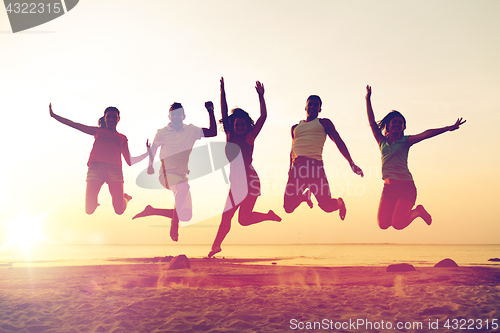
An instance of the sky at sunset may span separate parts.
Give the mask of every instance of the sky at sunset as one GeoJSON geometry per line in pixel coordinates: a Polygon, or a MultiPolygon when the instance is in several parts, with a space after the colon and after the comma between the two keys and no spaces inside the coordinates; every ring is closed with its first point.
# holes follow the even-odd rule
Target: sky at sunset
{"type": "MultiPolygon", "coordinates": [[[[397,0],[311,1],[254,0],[250,1],[83,0],[68,13],[46,24],[13,34],[5,11],[0,9],[0,107],[2,111],[0,201],[0,246],[9,240],[8,224],[39,220],[40,233],[49,244],[169,244],[169,218],[154,217],[132,220],[147,204],[160,208],[173,208],[171,191],[137,187],[136,178],[147,166],[147,160],[131,167],[124,163],[125,191],[133,197],[123,216],[114,214],[107,185],[103,186],[99,199],[101,205],[92,216],[84,211],[86,165],[94,138],[50,119],[48,108],[50,102],[56,114],[87,125],[95,125],[107,106],[117,106],[122,114],[117,130],[127,136],[132,156],[144,153],[146,139],[153,140],[156,130],[168,124],[168,107],[174,102],[182,102],[186,113],[185,122],[208,128],[209,123],[204,101],[214,101],[217,120],[220,116],[219,79],[225,77],[228,106],[244,108],[256,120],[259,114],[258,96],[254,88],[256,80],[263,82],[269,117],[255,143],[254,164],[262,183],[262,193],[254,210],[265,212],[272,208],[284,220],[241,227],[235,217],[226,244],[354,243],[499,243],[500,226],[498,213],[500,156],[495,128],[500,121],[500,38],[500,1],[401,1],[397,0]],[[394,108],[405,115],[407,122],[406,134],[417,134],[427,129],[452,125],[459,116],[468,121],[459,129],[424,141],[410,148],[409,166],[418,190],[417,204],[423,204],[434,218],[430,228],[419,218],[403,231],[380,230],[375,219],[383,184],[380,171],[380,152],[368,125],[364,100],[367,83],[373,87],[372,103],[377,121],[394,108]],[[291,144],[290,127],[305,117],[305,101],[310,94],[318,94],[324,102],[320,116],[332,120],[356,164],[366,173],[364,178],[355,175],[332,141],[328,139],[323,152],[325,167],[334,197],[342,196],[347,206],[346,221],[339,220],[338,212],[327,214],[316,206],[311,210],[305,204],[289,215],[282,208],[291,144]]],[[[179,244],[211,244],[217,231],[228,188],[219,169],[209,175],[191,182],[194,210],[193,223],[180,229],[179,244]]],[[[217,137],[196,142],[200,147],[209,141],[223,142],[226,136],[219,128],[217,137]]]]}

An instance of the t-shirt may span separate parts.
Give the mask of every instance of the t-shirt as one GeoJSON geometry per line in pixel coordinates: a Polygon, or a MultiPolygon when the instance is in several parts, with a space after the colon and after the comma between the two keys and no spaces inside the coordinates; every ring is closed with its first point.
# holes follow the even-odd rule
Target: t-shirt
{"type": "Polygon", "coordinates": [[[405,181],[414,181],[408,167],[408,155],[410,146],[409,141],[409,136],[405,136],[389,145],[388,138],[383,137],[379,145],[381,151],[382,169],[382,179],[389,179],[405,181]]]}
{"type": "Polygon", "coordinates": [[[95,140],[93,146],[88,162],[88,166],[92,162],[101,162],[113,164],[121,166],[122,164],[121,156],[124,152],[127,142],[127,137],[124,135],[112,130],[104,128],[96,128],[95,140]]]}
{"type": "Polygon", "coordinates": [[[297,156],[302,156],[322,161],[322,153],[325,141],[326,141],[326,133],[322,124],[320,123],[319,118],[315,118],[313,121],[307,121],[301,120],[298,125],[294,129],[294,138],[292,144],[292,158],[294,161],[297,156]]]}
{"type": "Polygon", "coordinates": [[[183,127],[178,131],[173,128],[170,123],[165,127],[158,130],[154,140],[154,145],[161,147],[160,152],[160,159],[164,160],[164,164],[166,173],[185,175],[188,173],[188,168],[189,156],[196,140],[200,139],[203,134],[202,128],[189,124],[183,124],[183,127]]]}

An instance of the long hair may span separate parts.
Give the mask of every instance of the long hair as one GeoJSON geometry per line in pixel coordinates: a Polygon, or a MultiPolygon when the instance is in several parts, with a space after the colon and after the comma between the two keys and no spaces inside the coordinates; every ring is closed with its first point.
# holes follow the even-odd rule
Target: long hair
{"type": "Polygon", "coordinates": [[[99,117],[98,123],[98,127],[101,128],[106,128],[105,116],[104,118],[104,116],[100,118],[99,117]]]}
{"type": "Polygon", "coordinates": [[[396,110],[393,110],[387,114],[384,118],[377,123],[377,124],[382,135],[387,136],[388,134],[388,127],[392,119],[398,116],[402,118],[404,126],[402,135],[403,134],[404,136],[404,129],[406,129],[406,121],[404,117],[400,112],[396,110]]]}
{"type": "Polygon", "coordinates": [[[235,108],[231,110],[231,115],[225,118],[220,120],[219,122],[223,124],[224,131],[228,133],[230,133],[234,132],[234,125],[235,119],[240,118],[244,120],[246,122],[247,126],[247,132],[252,130],[254,126],[254,122],[247,112],[239,108],[235,108]]]}

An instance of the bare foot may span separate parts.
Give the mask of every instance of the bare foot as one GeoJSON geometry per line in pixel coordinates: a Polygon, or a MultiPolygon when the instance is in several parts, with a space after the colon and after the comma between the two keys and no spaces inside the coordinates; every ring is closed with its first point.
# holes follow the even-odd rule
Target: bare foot
{"type": "Polygon", "coordinates": [[[419,216],[425,221],[427,225],[431,225],[432,221],[432,217],[431,216],[425,209],[422,205],[417,205],[416,209],[419,211],[419,216]]]}
{"type": "Polygon", "coordinates": [[[311,209],[313,208],[313,203],[311,199],[311,193],[309,189],[303,194],[306,198],[304,201],[306,201],[306,202],[311,209]]]}
{"type": "Polygon", "coordinates": [[[344,202],[342,198],[338,198],[337,201],[338,201],[339,209],[339,215],[342,221],[343,219],[344,221],[346,214],[346,207],[344,202]]]}
{"type": "Polygon", "coordinates": [[[209,252],[208,257],[209,258],[211,258],[216,254],[220,252],[221,252],[222,249],[219,247],[215,247],[217,248],[211,248],[213,249],[209,252]]]}
{"type": "Polygon", "coordinates": [[[132,219],[154,215],[153,212],[154,208],[150,205],[147,205],[143,211],[135,215],[132,219]]]}
{"type": "Polygon", "coordinates": [[[178,237],[179,221],[175,221],[173,218],[171,222],[170,232],[170,236],[172,240],[176,242],[178,241],[178,237]]]}
{"type": "Polygon", "coordinates": [[[272,221],[275,221],[280,222],[282,220],[274,211],[270,210],[269,210],[268,214],[269,218],[268,219],[272,221]]]}

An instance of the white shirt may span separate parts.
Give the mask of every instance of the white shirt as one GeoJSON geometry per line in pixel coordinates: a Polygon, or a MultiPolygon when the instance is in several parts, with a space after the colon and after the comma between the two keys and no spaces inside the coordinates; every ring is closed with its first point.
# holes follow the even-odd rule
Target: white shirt
{"type": "Polygon", "coordinates": [[[196,140],[198,140],[203,136],[203,132],[202,128],[189,124],[190,125],[183,124],[183,127],[178,131],[173,128],[170,123],[165,127],[158,130],[154,140],[154,145],[161,147],[160,152],[160,159],[164,160],[164,163],[167,173],[173,173],[181,175],[184,175],[188,173],[188,166],[189,156],[196,140]]]}

